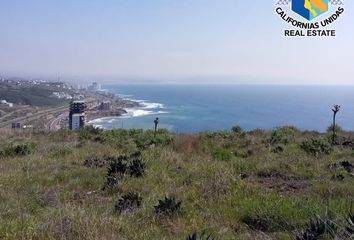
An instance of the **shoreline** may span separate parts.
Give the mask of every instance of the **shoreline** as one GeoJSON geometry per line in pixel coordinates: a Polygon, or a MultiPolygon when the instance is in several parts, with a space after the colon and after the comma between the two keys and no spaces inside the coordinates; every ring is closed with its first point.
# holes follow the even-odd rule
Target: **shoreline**
{"type": "Polygon", "coordinates": [[[162,103],[150,102],[148,100],[132,99],[132,95],[121,94],[117,93],[117,94],[111,92],[106,89],[102,90],[104,96],[109,96],[114,100],[119,102],[119,109],[115,109],[114,111],[101,111],[93,113],[94,116],[92,118],[91,116],[87,118],[87,124],[104,129],[109,129],[100,124],[96,124],[108,119],[109,119],[108,123],[115,119],[129,119],[155,115],[160,114],[165,114],[169,112],[165,111],[160,111],[166,107],[162,103]]]}

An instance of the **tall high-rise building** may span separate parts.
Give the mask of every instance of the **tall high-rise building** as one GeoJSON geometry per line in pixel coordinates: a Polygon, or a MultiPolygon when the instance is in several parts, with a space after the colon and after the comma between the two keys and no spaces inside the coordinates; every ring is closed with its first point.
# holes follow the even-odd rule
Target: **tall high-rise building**
{"type": "Polygon", "coordinates": [[[88,86],[88,90],[91,91],[101,91],[101,85],[99,83],[95,82],[93,82],[92,85],[88,86]]]}
{"type": "Polygon", "coordinates": [[[69,122],[69,129],[72,130],[76,131],[79,130],[85,126],[85,113],[86,105],[84,101],[73,101],[70,103],[69,122]]]}

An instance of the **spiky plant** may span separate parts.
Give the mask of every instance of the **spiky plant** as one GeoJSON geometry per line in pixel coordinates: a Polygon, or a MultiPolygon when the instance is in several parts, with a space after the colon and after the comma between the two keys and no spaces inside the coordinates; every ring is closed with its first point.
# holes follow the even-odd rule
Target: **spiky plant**
{"type": "Polygon", "coordinates": [[[174,197],[166,197],[162,200],[159,200],[159,201],[158,205],[154,206],[156,214],[161,215],[171,216],[177,214],[181,212],[181,208],[182,203],[181,201],[177,201],[174,197]]]}
{"type": "Polygon", "coordinates": [[[324,236],[329,236],[334,237],[335,235],[336,229],[335,225],[332,220],[330,220],[326,215],[325,219],[321,219],[321,218],[317,216],[317,217],[310,219],[305,230],[300,233],[296,235],[296,240],[317,240],[324,236]]]}
{"type": "Polygon", "coordinates": [[[105,184],[104,189],[113,187],[114,186],[118,183],[118,181],[126,172],[128,167],[127,166],[127,157],[125,156],[121,156],[117,158],[108,158],[107,160],[109,161],[109,165],[107,169],[106,183],[105,184]]]}
{"type": "Polygon", "coordinates": [[[336,116],[340,110],[340,106],[339,105],[335,105],[332,110],[333,112],[333,122],[332,126],[333,126],[332,132],[333,130],[332,137],[332,144],[335,144],[336,142],[336,116]]]}
{"type": "Polygon", "coordinates": [[[127,157],[125,156],[120,156],[117,158],[108,158],[109,164],[107,171],[107,176],[111,176],[116,174],[123,175],[126,173],[127,167],[127,157]]]}
{"type": "Polygon", "coordinates": [[[217,238],[216,238],[210,234],[208,234],[205,232],[200,233],[200,234],[196,232],[192,233],[194,234],[189,235],[186,239],[187,240],[217,240],[217,238]]]}
{"type": "Polygon", "coordinates": [[[129,192],[121,197],[117,202],[115,205],[115,212],[119,213],[131,211],[135,209],[140,207],[142,202],[142,197],[137,193],[129,192]]]}
{"type": "Polygon", "coordinates": [[[130,162],[129,167],[130,176],[135,177],[140,177],[144,175],[146,167],[146,163],[140,158],[137,158],[130,162]]]}
{"type": "Polygon", "coordinates": [[[347,220],[347,224],[346,229],[349,234],[354,237],[354,212],[353,214],[349,214],[349,216],[347,220]]]}
{"type": "Polygon", "coordinates": [[[154,121],[154,136],[156,136],[158,124],[159,124],[159,118],[157,117],[154,121]]]}

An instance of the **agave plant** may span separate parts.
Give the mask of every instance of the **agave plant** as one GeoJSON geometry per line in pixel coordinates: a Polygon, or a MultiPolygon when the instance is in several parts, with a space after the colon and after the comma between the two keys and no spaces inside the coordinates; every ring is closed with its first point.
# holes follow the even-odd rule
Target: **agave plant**
{"type": "Polygon", "coordinates": [[[317,240],[324,236],[329,236],[333,237],[335,236],[336,228],[334,223],[327,217],[324,218],[326,219],[322,219],[318,216],[312,219],[311,219],[307,225],[307,228],[296,236],[296,240],[317,240]]]}
{"type": "Polygon", "coordinates": [[[347,224],[346,229],[348,233],[352,236],[354,236],[354,214],[349,214],[349,216],[347,220],[347,224]]]}
{"type": "Polygon", "coordinates": [[[171,216],[177,214],[181,212],[181,206],[182,202],[181,201],[177,201],[174,197],[165,197],[165,199],[163,200],[159,200],[159,204],[154,207],[155,209],[156,214],[160,215],[164,215],[171,216]]]}
{"type": "Polygon", "coordinates": [[[107,169],[106,183],[105,184],[104,189],[106,188],[110,188],[114,186],[118,183],[118,181],[126,172],[128,167],[127,166],[127,157],[125,156],[121,156],[117,158],[108,158],[107,161],[109,161],[109,165],[107,169]]]}
{"type": "Polygon", "coordinates": [[[132,211],[133,209],[138,208],[141,206],[142,201],[142,197],[137,193],[129,192],[121,197],[117,202],[115,205],[115,212],[121,213],[124,212],[132,211]]]}
{"type": "Polygon", "coordinates": [[[121,156],[117,158],[110,158],[108,159],[110,163],[109,164],[107,171],[107,176],[117,175],[115,174],[123,175],[126,173],[127,167],[127,157],[125,156],[121,156]]]}
{"type": "Polygon", "coordinates": [[[129,164],[129,168],[130,176],[139,177],[143,176],[145,172],[146,164],[141,158],[136,158],[129,164]]]}
{"type": "Polygon", "coordinates": [[[187,240],[215,240],[217,239],[210,234],[208,234],[205,232],[200,233],[200,234],[196,232],[192,233],[194,234],[189,235],[186,239],[187,240]]]}
{"type": "Polygon", "coordinates": [[[336,144],[336,125],[337,127],[336,122],[336,116],[340,110],[340,106],[339,105],[335,105],[333,109],[332,108],[333,114],[333,122],[332,127],[333,125],[332,130],[332,144],[336,144]]]}

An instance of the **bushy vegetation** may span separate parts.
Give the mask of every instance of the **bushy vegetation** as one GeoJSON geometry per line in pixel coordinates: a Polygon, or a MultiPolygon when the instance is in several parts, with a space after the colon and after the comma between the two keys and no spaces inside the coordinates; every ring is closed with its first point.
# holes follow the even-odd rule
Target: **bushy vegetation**
{"type": "Polygon", "coordinates": [[[275,130],[271,132],[271,135],[269,139],[269,143],[272,145],[278,144],[282,144],[286,145],[295,142],[295,137],[297,132],[298,134],[298,130],[294,127],[280,127],[282,128],[275,129],[275,130]]]}
{"type": "Polygon", "coordinates": [[[236,126],[232,127],[232,133],[239,137],[245,137],[246,134],[244,130],[239,126],[236,126]]]}
{"type": "Polygon", "coordinates": [[[354,152],[351,144],[354,134],[349,132],[341,132],[340,136],[346,139],[344,144],[332,145],[327,133],[301,132],[291,127],[279,128],[272,131],[257,130],[246,132],[237,127],[228,131],[206,132],[195,134],[176,134],[160,129],[154,137],[154,131],[132,130],[105,131],[89,128],[76,132],[63,131],[52,133],[21,131],[7,131],[5,135],[0,132],[1,143],[0,174],[0,239],[133,239],[169,239],[173,240],[188,239],[312,239],[333,239],[333,233],[337,239],[353,239],[354,159],[354,152]]]}
{"type": "Polygon", "coordinates": [[[6,146],[1,149],[0,150],[0,157],[4,157],[19,156],[23,156],[28,155],[34,153],[36,146],[35,144],[31,143],[23,143],[25,144],[12,145],[6,146]]]}
{"type": "Polygon", "coordinates": [[[173,141],[173,137],[171,133],[164,129],[158,129],[156,136],[152,130],[146,131],[140,129],[133,129],[129,130],[121,129],[113,131],[103,131],[96,128],[91,127],[83,129],[80,133],[80,138],[83,143],[91,140],[102,143],[110,144],[114,144],[118,146],[118,147],[122,147],[126,145],[130,145],[134,144],[134,148],[135,147],[139,149],[144,149],[150,146],[155,145],[165,146],[169,144],[173,141]]]}
{"type": "Polygon", "coordinates": [[[337,134],[343,132],[343,129],[338,125],[337,124],[335,125],[331,124],[333,125],[331,125],[327,128],[327,132],[328,134],[332,134],[334,130],[337,134]]]}
{"type": "Polygon", "coordinates": [[[317,157],[324,154],[328,154],[327,155],[333,152],[333,148],[331,144],[326,140],[321,138],[309,138],[311,139],[304,140],[301,144],[301,148],[308,153],[313,155],[313,156],[317,157]]]}

